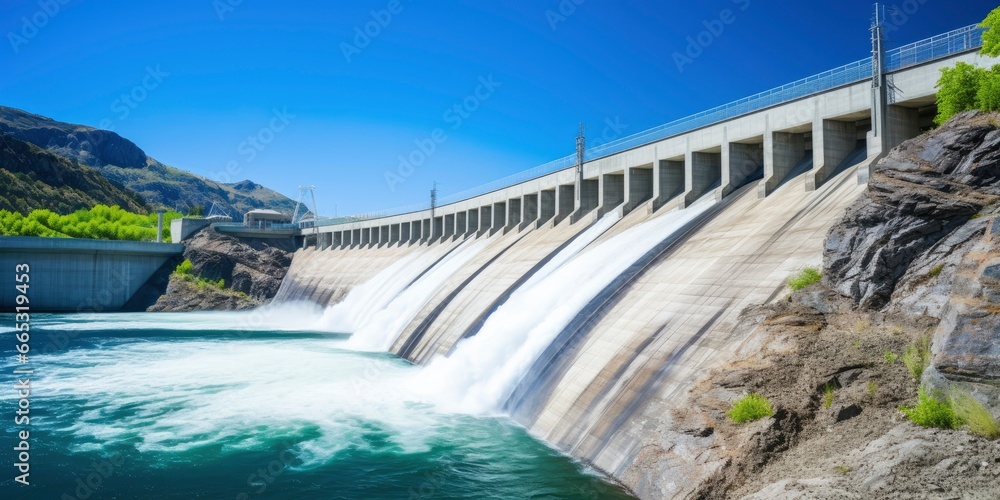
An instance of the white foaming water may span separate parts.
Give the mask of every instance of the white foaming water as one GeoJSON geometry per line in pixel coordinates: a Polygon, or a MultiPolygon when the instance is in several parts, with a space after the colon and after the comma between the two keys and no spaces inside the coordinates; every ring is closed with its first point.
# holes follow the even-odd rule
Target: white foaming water
{"type": "Polygon", "coordinates": [[[203,446],[221,446],[221,452],[266,448],[273,443],[294,442],[304,468],[325,463],[344,448],[364,448],[367,436],[377,432],[404,453],[424,452],[441,434],[437,431],[447,428],[450,417],[433,412],[432,405],[405,392],[403,382],[415,368],[389,356],[340,350],[341,340],[299,338],[292,342],[280,339],[246,341],[192,340],[119,343],[112,339],[95,348],[69,350],[38,359],[45,372],[38,374],[37,386],[46,388],[38,398],[74,401],[82,409],[80,418],[67,421],[58,415],[38,416],[38,425],[73,435],[76,453],[133,444],[139,451],[180,455],[203,446]]]}
{"type": "Polygon", "coordinates": [[[526,288],[532,286],[537,282],[546,277],[560,267],[599,237],[621,219],[621,214],[616,210],[608,213],[598,221],[578,236],[525,282],[520,288],[526,288]]]}
{"type": "Polygon", "coordinates": [[[428,266],[432,264],[437,255],[425,252],[412,252],[376,274],[368,281],[352,289],[342,301],[327,308],[320,322],[320,327],[327,330],[342,333],[351,333],[357,331],[378,311],[383,309],[411,282],[428,266]]]}
{"type": "Polygon", "coordinates": [[[436,400],[441,407],[449,411],[478,414],[495,414],[537,358],[588,302],[637,260],[663,240],[715,204],[714,197],[705,197],[686,209],[674,211],[638,225],[570,259],[538,280],[521,287],[499,308],[491,315],[476,336],[461,341],[450,356],[436,358],[407,385],[412,392],[425,394],[436,400]]]}
{"type": "Polygon", "coordinates": [[[456,249],[438,263],[418,280],[397,296],[382,309],[369,316],[362,327],[353,333],[347,344],[351,348],[362,350],[387,351],[405,327],[450,278],[481,251],[486,245],[486,241],[476,241],[469,243],[462,243],[463,247],[456,249]]]}

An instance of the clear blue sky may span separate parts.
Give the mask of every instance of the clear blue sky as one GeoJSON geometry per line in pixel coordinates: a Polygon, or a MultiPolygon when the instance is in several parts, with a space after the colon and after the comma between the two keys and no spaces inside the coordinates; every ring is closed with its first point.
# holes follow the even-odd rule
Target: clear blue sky
{"type": "MultiPolygon", "coordinates": [[[[0,103],[69,122],[111,127],[162,162],[222,181],[229,165],[232,180],[248,178],[295,198],[299,184],[316,184],[321,215],[356,213],[424,201],[433,181],[439,181],[444,196],[571,154],[578,121],[588,122],[593,141],[614,121],[628,134],[868,56],[871,3],[857,0],[816,1],[716,0],[693,2],[585,0],[562,17],[559,1],[427,1],[213,0],[129,1],[42,0],[68,4],[46,14],[37,1],[5,0],[0,7],[5,44],[0,49],[0,103]],[[432,154],[391,189],[385,173],[398,171],[398,156],[410,154],[439,127],[445,135],[432,154]],[[733,11],[721,33],[680,71],[673,57],[719,17],[724,9],[733,11]],[[366,42],[355,35],[366,27],[377,35],[366,42]],[[371,11],[397,10],[376,23],[371,11]],[[475,111],[448,112],[463,101],[475,111]],[[295,116],[272,121],[275,109],[295,116]],[[254,145],[247,141],[250,135],[264,140],[254,145]]],[[[909,0],[895,2],[906,17],[897,17],[892,37],[899,45],[980,21],[997,2],[909,0]]]]}

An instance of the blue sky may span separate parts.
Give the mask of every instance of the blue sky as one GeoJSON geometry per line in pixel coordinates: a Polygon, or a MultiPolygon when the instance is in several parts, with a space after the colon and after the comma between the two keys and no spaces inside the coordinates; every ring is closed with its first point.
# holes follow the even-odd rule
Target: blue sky
{"type": "MultiPolygon", "coordinates": [[[[74,0],[5,0],[0,8],[5,43],[0,49],[0,103],[65,121],[112,128],[160,161],[216,180],[253,180],[295,198],[299,184],[315,184],[321,215],[357,213],[425,201],[432,182],[439,181],[442,195],[464,190],[572,153],[578,121],[588,122],[591,141],[625,135],[868,56],[871,3],[853,0],[815,1],[714,0],[695,2],[572,0],[486,2],[466,1],[358,0],[346,3],[315,0],[183,0],[147,2],[74,0]],[[679,67],[673,54],[687,51],[690,39],[713,27],[716,33],[697,55],[679,67]],[[421,164],[400,168],[399,157],[434,148],[421,164]]],[[[980,21],[997,2],[909,0],[889,3],[900,7],[890,36],[898,45],[980,21]]]]}

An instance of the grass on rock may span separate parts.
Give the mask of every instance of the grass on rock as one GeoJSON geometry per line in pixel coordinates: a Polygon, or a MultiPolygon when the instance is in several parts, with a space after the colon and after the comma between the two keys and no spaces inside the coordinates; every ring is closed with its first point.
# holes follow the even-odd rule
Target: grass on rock
{"type": "Polygon", "coordinates": [[[750,393],[735,402],[732,408],[727,414],[735,423],[752,422],[767,417],[772,416],[774,412],[768,399],[760,394],[750,393]]]}
{"type": "Polygon", "coordinates": [[[809,267],[800,271],[788,279],[787,285],[794,291],[798,291],[810,285],[818,282],[822,279],[822,275],[818,269],[814,267],[809,267]]]}

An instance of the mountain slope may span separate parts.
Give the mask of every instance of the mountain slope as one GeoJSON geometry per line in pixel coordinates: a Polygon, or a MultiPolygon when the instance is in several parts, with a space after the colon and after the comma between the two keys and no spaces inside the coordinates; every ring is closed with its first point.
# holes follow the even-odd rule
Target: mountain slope
{"type": "Polygon", "coordinates": [[[242,219],[242,214],[251,209],[268,208],[291,214],[296,202],[274,191],[248,181],[231,184],[219,183],[161,163],[145,154],[138,146],[114,132],[61,122],[13,108],[0,106],[0,133],[5,133],[55,154],[94,168],[109,180],[119,183],[138,193],[151,205],[161,205],[183,211],[192,206],[208,206],[215,203],[237,221],[242,219]]]}
{"type": "Polygon", "coordinates": [[[148,213],[149,208],[139,195],[107,179],[94,169],[46,151],[30,143],[19,140],[9,135],[0,134],[0,208],[25,214],[36,208],[46,208],[63,214],[84,208],[90,208],[97,204],[117,205],[131,212],[148,213]]]}

